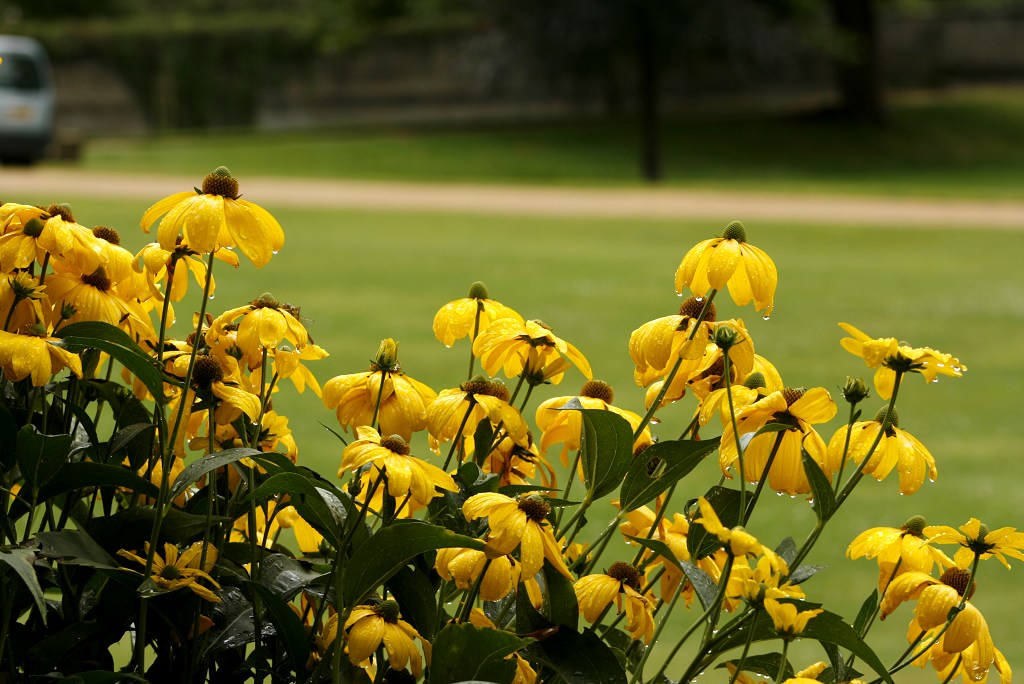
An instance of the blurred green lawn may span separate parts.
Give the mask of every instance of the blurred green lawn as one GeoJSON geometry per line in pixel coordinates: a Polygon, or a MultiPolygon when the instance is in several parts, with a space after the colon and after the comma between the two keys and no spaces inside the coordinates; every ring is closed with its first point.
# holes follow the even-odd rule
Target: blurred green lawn
{"type": "MultiPolygon", "coordinates": [[[[718,318],[743,317],[754,336],[758,351],[774,362],[789,386],[826,386],[841,403],[838,389],[848,375],[871,377],[861,361],[840,349],[838,321],[847,321],[876,336],[893,336],[955,354],[970,368],[965,377],[926,386],[919,376],[909,376],[900,395],[900,423],[928,446],[938,461],[939,479],[911,497],[899,496],[894,476],[879,484],[868,477],[809,560],[831,567],[806,585],[808,597],[851,619],[878,577],[873,562],[844,560],[844,548],[857,533],[871,526],[898,526],[913,514],[925,514],[930,524],[960,525],[973,515],[990,525],[1024,527],[1019,515],[1024,502],[1019,431],[1024,381],[1018,354],[1024,333],[1024,281],[1019,276],[1024,233],[950,229],[936,230],[765,224],[747,221],[749,240],[772,255],[780,274],[775,313],[769,321],[722,298],[718,318]]],[[[468,350],[464,339],[448,350],[430,334],[431,317],[443,303],[464,296],[473,280],[485,280],[493,296],[528,317],[542,319],[589,357],[597,376],[618,388],[616,404],[638,411],[643,392],[634,385],[626,346],[630,331],[649,319],[675,312],[679,302],[672,285],[675,268],[688,247],[721,231],[722,226],[680,221],[554,218],[269,208],[286,228],[287,244],[260,272],[247,263],[234,273],[218,262],[216,298],[210,303],[213,315],[267,292],[301,307],[314,339],[332,355],[310,366],[322,383],[335,375],[366,370],[381,338],[392,336],[401,342],[400,355],[405,372],[439,390],[465,380],[468,350]]],[[[275,399],[275,409],[289,416],[300,448],[300,462],[330,476],[340,460],[341,445],[320,423],[336,427],[334,416],[309,393],[301,397],[288,390],[275,399]]],[[[1021,662],[1024,646],[1017,638],[1020,585],[994,560],[984,564],[975,601],[988,618],[996,643],[1013,663],[1021,662]]],[[[802,499],[768,496],[752,520],[751,531],[772,545],[788,534],[801,541],[813,524],[810,509],[802,499]]],[[[140,248],[145,239],[135,228],[146,204],[68,198],[83,224],[105,223],[120,228],[128,249],[140,248]]],[[[903,649],[909,610],[905,608],[874,629],[871,642],[889,663],[903,649]]],[[[715,462],[708,462],[684,482],[674,504],[699,495],[720,476],[715,462]]],[[[656,431],[665,439],[677,436],[693,406],[686,398],[656,431]]],[[[579,390],[583,376],[572,370],[561,386],[540,388],[530,403],[579,390]]],[[[796,656],[800,667],[825,656],[805,643],[796,656]]],[[[595,531],[611,513],[611,507],[595,509],[591,517],[595,531]]],[[[198,303],[192,298],[176,308],[183,323],[198,303]]],[[[840,418],[820,429],[827,441],[846,412],[840,405],[840,418]]],[[[934,681],[934,675],[914,672],[899,681],[934,681]]],[[[867,414],[882,404],[873,397],[864,407],[867,414]]]]}
{"type": "MultiPolygon", "coordinates": [[[[889,126],[881,130],[817,116],[777,116],[742,114],[674,119],[665,123],[663,142],[665,184],[693,187],[805,192],[831,192],[1019,199],[1024,180],[1024,89],[956,93],[939,97],[895,99],[889,126]]],[[[631,121],[566,123],[480,126],[470,129],[369,127],[286,133],[236,132],[93,140],[87,143],[81,165],[87,169],[179,173],[194,175],[227,163],[238,178],[258,176],[299,176],[444,182],[638,185],[637,132],[631,121]]]]}

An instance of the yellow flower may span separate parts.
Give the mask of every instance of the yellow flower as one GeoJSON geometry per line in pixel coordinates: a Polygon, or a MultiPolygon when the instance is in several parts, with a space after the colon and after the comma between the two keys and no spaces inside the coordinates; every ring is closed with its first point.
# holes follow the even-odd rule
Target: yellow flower
{"type": "Polygon", "coordinates": [[[856,356],[863,358],[867,367],[877,369],[874,378],[874,385],[881,399],[889,399],[892,394],[897,371],[904,373],[920,373],[928,383],[936,381],[939,375],[959,377],[968,369],[957,358],[930,348],[913,348],[899,342],[894,338],[873,338],[849,324],[839,323],[840,327],[853,337],[843,338],[840,343],[843,348],[856,356]]]}
{"type": "Polygon", "coordinates": [[[1010,684],[1012,680],[1012,669],[1001,651],[993,646],[990,654],[985,645],[975,642],[962,651],[955,653],[945,653],[940,642],[936,644],[915,663],[923,666],[925,661],[930,660],[941,682],[950,682],[960,673],[965,684],[985,684],[991,669],[994,665],[1001,684],[1010,684]]]}
{"type": "Polygon", "coordinates": [[[704,297],[710,289],[720,290],[727,286],[734,303],[741,306],[753,301],[757,311],[763,311],[765,316],[771,315],[773,308],[773,300],[778,281],[777,269],[769,256],[761,250],[746,242],[746,232],[740,221],[734,221],[726,227],[722,237],[702,241],[692,248],[684,257],[676,272],[675,279],[676,290],[681,294],[688,287],[697,297],[704,297]]]}
{"type": "Polygon", "coordinates": [[[73,272],[55,272],[45,280],[46,291],[52,303],[55,317],[59,314],[63,319],[59,322],[55,321],[53,326],[57,327],[81,321],[101,321],[123,329],[136,337],[149,340],[155,340],[156,335],[149,317],[137,302],[128,301],[119,294],[104,268],[101,266],[89,274],[80,274],[73,272]]]}
{"type": "Polygon", "coordinates": [[[879,566],[879,595],[884,594],[887,586],[894,577],[907,572],[931,573],[936,563],[943,567],[950,567],[954,563],[942,552],[926,543],[924,532],[925,528],[925,519],[920,516],[913,516],[899,528],[879,527],[868,529],[856,537],[849,545],[846,554],[850,559],[865,558],[876,558],[879,566]]]}
{"type": "Polygon", "coordinates": [[[509,485],[520,485],[533,484],[538,476],[541,485],[550,490],[557,490],[557,476],[551,464],[542,456],[528,434],[527,436],[528,446],[518,445],[506,436],[498,442],[496,446],[487,456],[481,465],[483,472],[499,475],[499,488],[509,485]]]}
{"type": "Polygon", "coordinates": [[[630,563],[618,562],[612,564],[604,574],[595,574],[584,576],[573,584],[580,610],[588,622],[595,623],[601,616],[607,607],[614,601],[620,614],[622,610],[623,597],[625,597],[625,607],[627,618],[626,629],[634,640],[643,638],[647,644],[653,639],[654,625],[651,603],[639,593],[641,576],[638,570],[630,563]]]}
{"type": "Polygon", "coordinates": [[[509,378],[515,378],[525,371],[531,383],[536,384],[547,381],[557,385],[570,365],[575,365],[588,379],[592,379],[592,371],[588,361],[576,347],[555,335],[548,326],[537,320],[526,321],[517,314],[513,316],[496,320],[478,335],[473,345],[473,354],[478,356],[484,369],[492,376],[502,369],[509,378]]]}
{"type": "MultiPolygon", "coordinates": [[[[926,477],[933,481],[938,476],[934,458],[925,446],[912,435],[898,427],[898,416],[894,408],[889,427],[863,467],[863,471],[881,481],[896,467],[899,475],[901,494],[907,495],[915,493],[922,485],[926,477]]],[[[857,422],[850,426],[843,426],[835,433],[828,444],[829,462],[838,462],[842,459],[848,433],[850,433],[847,458],[855,463],[862,463],[881,431],[889,407],[882,407],[873,420],[857,422]]]]}
{"type": "MultiPolygon", "coordinates": [[[[509,392],[505,385],[497,380],[487,380],[481,376],[476,376],[457,388],[443,390],[429,405],[426,412],[426,427],[430,435],[439,442],[448,442],[461,435],[462,441],[471,440],[480,422],[486,418],[496,430],[499,425],[515,443],[524,446],[528,445],[528,428],[519,411],[509,404],[509,392]]],[[[485,448],[490,445],[477,445],[485,448]]]]}
{"type": "MultiPolygon", "coordinates": [[[[822,387],[805,390],[788,388],[780,392],[775,392],[738,411],[736,419],[736,426],[742,440],[749,439],[744,452],[743,475],[749,483],[761,481],[771,451],[781,434],[781,441],[768,475],[769,486],[776,491],[793,495],[811,492],[801,457],[801,447],[820,465],[828,479],[838,469],[839,461],[829,455],[826,444],[810,424],[826,422],[834,417],[837,409],[828,392],[822,387]],[[764,433],[753,438],[747,437],[769,423],[783,423],[789,426],[782,432],[764,433]]],[[[720,466],[726,477],[732,477],[729,469],[739,461],[732,421],[724,425],[720,449],[720,466]]]]}
{"type": "Polygon", "coordinates": [[[709,304],[690,296],[681,304],[678,315],[665,316],[645,323],[631,333],[629,344],[630,355],[635,365],[634,378],[638,386],[647,386],[656,380],[664,378],[679,359],[684,360],[676,375],[684,384],[698,366],[705,352],[716,315],[716,308],[713,302],[709,304]],[[698,317],[707,305],[704,319],[698,325],[698,317]]]}
{"type": "Polygon", "coordinates": [[[290,529],[295,537],[298,548],[303,554],[314,554],[319,552],[324,537],[292,507],[288,506],[280,509],[277,515],[278,523],[282,529],[290,529]]]}
{"type": "MultiPolygon", "coordinates": [[[[516,652],[505,658],[507,660],[514,657],[516,662],[517,669],[515,675],[509,684],[535,684],[537,676],[530,663],[516,652]]],[[[496,625],[478,608],[472,608],[470,615],[470,623],[474,626],[481,628],[493,629],[497,629],[496,625]]]]}
{"type": "MultiPolygon", "coordinates": [[[[541,451],[545,452],[554,444],[562,443],[563,447],[560,454],[563,465],[568,467],[568,456],[569,450],[579,450],[582,425],[582,416],[579,410],[560,410],[564,405],[574,399],[585,409],[605,410],[617,414],[626,420],[633,431],[638,427],[642,419],[639,415],[612,405],[614,394],[611,386],[601,380],[590,380],[584,384],[577,396],[564,396],[551,398],[541,403],[536,410],[535,418],[537,426],[542,432],[539,444],[541,451]]],[[[634,453],[652,443],[652,438],[649,430],[646,426],[643,431],[634,441],[633,447],[634,453]]]]}
{"type": "Polygon", "coordinates": [[[7,212],[4,233],[0,240],[0,269],[6,272],[16,268],[27,268],[35,261],[42,263],[47,253],[81,273],[91,273],[104,263],[103,247],[92,231],[76,222],[69,206],[65,204],[55,205],[43,209],[21,205],[19,210],[7,212]]]}
{"type": "Polygon", "coordinates": [[[804,632],[810,620],[825,611],[821,608],[804,611],[798,611],[797,605],[793,603],[782,603],[774,598],[765,598],[764,607],[771,618],[776,631],[784,638],[792,638],[804,632]]]}
{"type": "Polygon", "coordinates": [[[485,552],[466,548],[446,548],[437,550],[434,569],[445,580],[454,580],[459,590],[469,590],[483,571],[484,575],[479,587],[479,597],[485,601],[496,601],[506,597],[519,582],[521,569],[518,563],[505,554],[491,559],[489,563],[485,552]]]}
{"type": "Polygon", "coordinates": [[[0,277],[0,315],[8,319],[4,331],[20,330],[48,320],[52,308],[44,286],[40,285],[36,277],[24,271],[19,271],[5,277],[0,277]]]}
{"type": "MultiPolygon", "coordinates": [[[[205,285],[207,274],[207,266],[205,260],[196,257],[200,254],[189,247],[184,241],[180,241],[172,251],[165,250],[156,241],[145,246],[135,255],[134,268],[145,275],[147,285],[151,293],[160,300],[166,295],[174,302],[180,301],[187,293],[190,273],[201,288],[205,285]],[[169,280],[162,292],[158,284],[165,280],[169,280]]],[[[237,268],[239,264],[238,256],[232,251],[219,250],[214,257],[237,268]]],[[[211,277],[210,290],[211,295],[216,291],[216,281],[211,277]]]]}
{"type": "MultiPolygon", "coordinates": [[[[422,674],[423,660],[415,642],[417,638],[427,646],[428,642],[422,638],[414,627],[400,617],[399,606],[394,600],[387,600],[374,605],[360,605],[353,609],[344,625],[350,662],[357,665],[371,656],[383,642],[392,669],[402,670],[409,666],[417,678],[422,674]]],[[[337,617],[333,618],[336,626],[337,617]]]]}
{"type": "Polygon", "coordinates": [[[488,327],[494,321],[502,318],[519,316],[516,312],[497,301],[489,299],[486,286],[478,281],[472,284],[468,297],[452,301],[444,305],[435,315],[432,326],[435,337],[449,348],[457,340],[467,336],[473,341],[478,333],[488,327]]]}
{"type": "Polygon", "coordinates": [[[81,361],[78,355],[65,349],[62,340],[49,336],[43,327],[38,324],[28,329],[25,334],[17,334],[0,331],[0,366],[8,380],[16,382],[31,376],[33,386],[40,387],[46,384],[53,376],[67,368],[78,377],[82,377],[81,361]]]}
{"type": "MultiPolygon", "coordinates": [[[[328,356],[328,351],[311,342],[297,350],[290,349],[285,346],[280,347],[274,351],[271,373],[276,375],[281,379],[289,379],[299,393],[303,393],[308,385],[315,395],[322,398],[321,388],[314,375],[302,362],[322,359],[328,356]]],[[[259,384],[261,379],[260,369],[256,368],[253,373],[254,382],[259,384]]]]}
{"type": "Polygon", "coordinates": [[[426,426],[426,408],[437,396],[433,390],[403,373],[397,359],[397,343],[389,338],[382,342],[380,349],[368,372],[337,376],[326,382],[323,387],[322,400],[326,407],[335,410],[339,423],[346,428],[370,425],[379,401],[378,421],[381,431],[390,434],[398,434],[408,441],[413,432],[421,430],[426,426]]]}
{"type": "Polygon", "coordinates": [[[539,496],[527,496],[517,500],[498,493],[481,493],[470,497],[463,505],[463,513],[467,522],[487,516],[489,531],[486,541],[493,553],[508,555],[518,547],[524,578],[533,578],[542,567],[544,559],[548,560],[556,570],[568,578],[573,579],[563,561],[560,547],[553,535],[552,528],[547,519],[551,506],[539,496]]]}
{"type": "MultiPolygon", "coordinates": [[[[774,392],[784,390],[785,386],[778,372],[772,364],[761,356],[754,354],[753,370],[739,383],[730,386],[733,410],[737,411],[774,392]]],[[[725,379],[720,377],[717,382],[711,385],[708,392],[702,396],[695,382],[693,383],[695,394],[702,397],[698,412],[699,425],[703,426],[708,424],[713,416],[718,413],[723,426],[731,421],[729,410],[729,398],[725,384],[725,379]]]]}
{"type": "Polygon", "coordinates": [[[954,560],[959,567],[964,568],[969,566],[977,554],[982,560],[995,556],[1006,568],[1011,568],[1005,556],[1009,556],[1024,561],[1024,533],[1017,532],[1015,528],[1007,527],[991,530],[977,519],[972,517],[969,521],[959,528],[959,532],[948,526],[936,526],[924,528],[924,533],[928,538],[928,543],[951,544],[959,544],[961,548],[957,550],[954,560]]]}
{"type": "Polygon", "coordinates": [[[729,529],[722,524],[711,504],[703,497],[699,497],[698,502],[701,517],[694,520],[693,522],[702,524],[708,533],[716,536],[729,553],[736,557],[754,556],[763,554],[771,554],[770,550],[760,544],[755,537],[747,532],[740,525],[729,529]]]}
{"type": "Polygon", "coordinates": [[[945,625],[950,611],[963,603],[963,608],[955,617],[942,636],[942,649],[948,653],[958,653],[977,641],[985,651],[991,653],[992,643],[987,624],[980,611],[968,600],[962,598],[973,593],[974,586],[967,587],[970,572],[962,568],[954,567],[947,569],[938,580],[926,573],[910,572],[901,575],[891,582],[880,604],[880,615],[883,620],[902,603],[908,600],[917,599],[914,624],[922,630],[928,630],[945,625]]]}
{"type": "Polygon", "coordinates": [[[752,569],[748,563],[737,563],[734,567],[732,573],[739,583],[740,591],[739,595],[751,604],[760,605],[767,599],[804,599],[804,592],[799,586],[783,580],[789,574],[787,565],[784,560],[774,555],[763,555],[752,569]]]}
{"type": "MultiPolygon", "coordinates": [[[[202,558],[203,542],[196,542],[179,555],[179,550],[174,544],[164,543],[164,555],[154,552],[150,578],[157,586],[166,591],[173,591],[185,586],[202,599],[212,602],[220,602],[220,598],[209,588],[198,583],[200,579],[204,579],[220,590],[220,585],[208,574],[216,563],[218,556],[217,549],[211,545],[207,548],[205,563],[200,569],[200,562],[202,558]]],[[[122,549],[118,551],[118,555],[146,566],[146,558],[122,549]]],[[[145,548],[148,555],[150,547],[147,541],[145,548]]],[[[130,573],[142,574],[129,569],[130,573]]]]}
{"type": "Polygon", "coordinates": [[[247,305],[230,310],[222,314],[215,319],[206,333],[206,342],[212,346],[218,337],[223,336],[229,327],[236,330],[235,342],[247,359],[251,368],[260,364],[263,351],[275,350],[280,343],[287,340],[296,348],[301,348],[308,343],[309,337],[305,327],[292,313],[294,308],[280,302],[268,293],[264,293],[247,305]]]}
{"type": "Polygon", "coordinates": [[[438,467],[410,455],[409,444],[399,435],[382,438],[373,428],[362,426],[355,429],[357,439],[345,448],[338,472],[339,479],[349,470],[356,470],[367,464],[372,464],[376,473],[385,472],[388,493],[397,499],[408,495],[420,505],[427,505],[433,497],[440,495],[435,488],[458,492],[458,486],[450,476],[438,467]]]}
{"type": "Polygon", "coordinates": [[[284,235],[280,225],[266,210],[255,204],[239,198],[238,183],[223,165],[204,178],[201,191],[177,193],[161,200],[149,208],[142,217],[141,226],[146,232],[162,216],[158,230],[158,241],[164,250],[170,252],[175,249],[179,235],[190,248],[202,254],[207,254],[226,247],[236,247],[259,268],[265,265],[284,244],[284,235]]]}

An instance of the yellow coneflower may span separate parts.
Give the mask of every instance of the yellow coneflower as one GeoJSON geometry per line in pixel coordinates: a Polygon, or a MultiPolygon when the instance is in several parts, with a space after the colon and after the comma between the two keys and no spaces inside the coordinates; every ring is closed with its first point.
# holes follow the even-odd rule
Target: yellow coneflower
{"type": "Polygon", "coordinates": [[[496,601],[506,597],[520,581],[521,566],[506,554],[491,558],[489,564],[486,552],[464,548],[444,548],[437,551],[434,567],[438,574],[445,580],[453,581],[460,590],[469,590],[483,572],[483,577],[479,586],[479,598],[485,601],[496,601]]]}
{"type": "Polygon", "coordinates": [[[995,556],[1006,568],[1010,567],[1005,555],[1020,560],[1024,560],[1024,534],[1011,527],[1007,527],[991,530],[976,518],[972,518],[957,530],[947,526],[926,527],[923,531],[929,543],[950,544],[958,544],[960,547],[954,556],[954,560],[959,567],[967,567],[977,556],[982,560],[995,556]]]}
{"type": "Polygon", "coordinates": [[[804,632],[809,621],[824,611],[820,608],[803,611],[799,611],[797,604],[788,602],[783,603],[774,598],[766,598],[763,605],[766,611],[771,618],[777,633],[784,638],[794,638],[804,632]]]}
{"type": "Polygon", "coordinates": [[[493,322],[501,318],[518,316],[515,311],[499,302],[490,299],[486,286],[478,281],[472,284],[467,297],[447,303],[435,314],[432,327],[435,337],[449,348],[457,340],[468,336],[475,338],[474,334],[485,329],[493,322]]]}
{"type": "MultiPolygon", "coordinates": [[[[427,641],[423,639],[414,627],[400,617],[400,608],[394,600],[386,600],[374,605],[360,605],[353,609],[344,625],[349,660],[356,665],[370,658],[383,642],[392,669],[403,670],[408,666],[417,678],[421,675],[423,667],[423,659],[414,641],[418,639],[427,646],[427,641]]],[[[334,625],[329,622],[325,632],[336,632],[337,628],[338,616],[333,616],[334,625]]]]}
{"type": "Polygon", "coordinates": [[[574,346],[554,334],[548,325],[536,320],[525,320],[517,314],[513,317],[497,319],[478,335],[473,345],[473,353],[480,358],[481,364],[489,375],[496,375],[500,369],[510,378],[515,378],[525,371],[531,382],[538,383],[548,381],[556,385],[571,365],[575,365],[588,379],[592,378],[591,367],[584,355],[574,346]]]}
{"type": "Polygon", "coordinates": [[[937,563],[942,567],[949,567],[955,564],[944,553],[927,543],[925,533],[925,519],[921,516],[912,516],[900,528],[880,527],[871,528],[858,535],[847,548],[846,554],[850,559],[867,558],[876,558],[879,566],[879,594],[883,595],[890,581],[897,576],[909,572],[918,572],[930,574],[937,563]]]}
{"type": "Polygon", "coordinates": [[[258,267],[265,265],[284,244],[283,230],[274,217],[259,205],[240,199],[238,182],[225,167],[221,166],[203,179],[201,190],[194,192],[180,192],[162,199],[147,210],[141,220],[141,226],[145,232],[162,216],[158,230],[158,241],[163,249],[169,252],[175,249],[179,235],[196,252],[208,254],[226,247],[235,247],[258,267]]]}
{"type": "Polygon", "coordinates": [[[564,562],[559,544],[555,539],[547,517],[550,512],[550,505],[540,497],[532,495],[517,500],[499,493],[481,493],[470,497],[463,505],[463,513],[467,522],[487,516],[489,530],[486,541],[494,553],[508,555],[518,548],[524,579],[533,577],[543,567],[543,562],[546,558],[555,569],[568,578],[573,579],[564,562]]]}
{"type": "MultiPolygon", "coordinates": [[[[211,589],[199,583],[201,578],[220,590],[220,585],[208,574],[216,563],[218,556],[217,549],[211,545],[207,545],[205,564],[200,568],[204,542],[196,542],[179,555],[179,549],[174,544],[164,543],[164,555],[154,552],[150,579],[163,590],[172,591],[182,588],[187,588],[201,598],[211,602],[222,601],[211,589]]],[[[146,558],[122,549],[118,551],[118,555],[146,566],[146,558]]],[[[148,555],[150,547],[147,541],[145,548],[148,555]]],[[[125,569],[135,574],[142,574],[134,570],[125,569]]]]}
{"type": "Polygon", "coordinates": [[[593,623],[598,620],[609,605],[614,602],[619,612],[622,613],[624,600],[627,619],[625,627],[633,639],[642,639],[649,644],[654,634],[654,622],[651,603],[638,592],[641,587],[641,574],[632,564],[621,562],[614,562],[604,574],[593,574],[585,576],[576,581],[573,585],[581,612],[587,621],[593,623]]]}
{"type": "Polygon", "coordinates": [[[264,293],[249,304],[229,310],[215,318],[206,334],[206,342],[212,346],[216,338],[221,337],[230,325],[237,331],[234,340],[249,362],[251,368],[259,364],[262,353],[266,350],[274,350],[284,341],[288,341],[296,348],[300,348],[308,344],[309,336],[303,324],[293,315],[290,307],[283,304],[269,293],[264,293]]]}
{"type": "Polygon", "coordinates": [[[710,289],[720,290],[727,287],[734,302],[741,306],[753,301],[756,311],[763,311],[766,317],[773,311],[773,300],[778,281],[777,270],[771,258],[764,252],[746,241],[746,230],[740,221],[734,221],[725,228],[722,237],[705,240],[697,244],[685,255],[676,272],[675,281],[676,289],[681,295],[686,287],[699,297],[705,296],[710,289]]]}
{"type": "Polygon", "coordinates": [[[24,335],[0,331],[0,366],[8,380],[16,382],[30,376],[34,386],[39,387],[45,385],[53,376],[67,368],[78,377],[82,376],[81,360],[78,355],[64,348],[62,340],[50,336],[40,323],[25,329],[24,335]]]}
{"type": "Polygon", "coordinates": [[[399,434],[383,438],[373,428],[362,426],[356,429],[356,439],[345,448],[337,477],[342,477],[346,472],[357,470],[364,465],[372,463],[375,473],[385,472],[388,493],[397,499],[408,495],[420,505],[427,505],[433,497],[441,495],[436,489],[455,491],[459,489],[452,477],[436,466],[410,455],[409,445],[399,434]]]}

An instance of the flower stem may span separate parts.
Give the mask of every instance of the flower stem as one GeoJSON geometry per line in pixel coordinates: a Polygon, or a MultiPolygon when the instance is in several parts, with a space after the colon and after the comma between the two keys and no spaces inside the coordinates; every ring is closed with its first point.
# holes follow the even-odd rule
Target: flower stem
{"type": "MultiPolygon", "coordinates": [[[[772,466],[782,442],[786,431],[779,431],[776,435],[775,441],[767,459],[765,465],[749,504],[746,508],[741,507],[740,509],[743,513],[740,524],[746,526],[768,478],[772,466]]],[[[741,482],[745,479],[741,471],[741,482]]]]}

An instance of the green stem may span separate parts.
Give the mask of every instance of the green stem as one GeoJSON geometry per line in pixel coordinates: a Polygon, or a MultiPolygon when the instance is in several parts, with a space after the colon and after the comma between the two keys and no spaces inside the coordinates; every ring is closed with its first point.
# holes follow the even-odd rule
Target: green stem
{"type": "Polygon", "coordinates": [[[854,419],[856,414],[856,403],[851,403],[850,408],[850,412],[847,424],[847,428],[841,462],[837,475],[834,491],[837,495],[841,485],[843,472],[848,459],[848,456],[852,433],[852,427],[854,423],[854,419]]]}
{"type": "Polygon", "coordinates": [[[377,421],[386,382],[390,374],[389,371],[380,370],[381,379],[379,388],[371,421],[370,426],[379,431],[379,427],[377,425],[377,421]]]}
{"type": "Polygon", "coordinates": [[[491,559],[487,559],[479,575],[478,575],[470,589],[464,598],[459,610],[456,620],[459,622],[465,622],[469,620],[475,600],[485,575],[491,563],[491,559]]]}
{"type": "MultiPolygon", "coordinates": [[[[678,481],[668,489],[665,497],[659,504],[656,497],[656,505],[655,516],[645,538],[650,541],[658,529],[663,519],[668,504],[675,492],[678,481]]],[[[641,546],[635,555],[633,561],[635,567],[641,560],[643,553],[646,549],[641,546]]]]}
{"type": "Polygon", "coordinates": [[[785,677],[788,649],[790,641],[789,639],[783,639],[782,654],[781,652],[778,671],[774,681],[777,684],[781,684],[785,677]]]}
{"type": "MultiPolygon", "coordinates": [[[[752,627],[749,632],[739,659],[735,665],[735,669],[730,678],[728,684],[734,684],[742,671],[743,666],[748,655],[755,631],[752,627]]],[[[755,605],[754,607],[752,620],[756,621],[757,617],[757,613],[760,609],[760,605],[755,605]]]]}
{"type": "MultiPolygon", "coordinates": [[[[739,506],[742,516],[741,524],[745,525],[748,516],[746,501],[747,494],[744,461],[745,450],[738,429],[735,408],[731,389],[732,385],[731,378],[731,360],[729,354],[729,349],[723,349],[723,376],[725,380],[728,406],[737,452],[737,458],[739,473],[740,495],[739,506]]],[[[759,481],[759,486],[767,477],[770,467],[770,463],[765,468],[759,481]]],[[[776,442],[776,451],[779,446],[776,442]]]]}
{"type": "Polygon", "coordinates": [[[719,580],[718,590],[707,619],[708,621],[704,636],[701,644],[705,647],[715,634],[715,629],[721,614],[721,606],[724,601],[729,579],[734,561],[734,557],[731,553],[727,553],[726,561],[723,567],[719,580]]]}
{"type": "Polygon", "coordinates": [[[477,307],[475,315],[472,333],[469,346],[470,355],[467,381],[472,380],[474,373],[476,356],[473,351],[475,340],[479,332],[479,325],[481,312],[483,308],[483,303],[481,300],[477,300],[477,307]]]}
{"type": "MultiPolygon", "coordinates": [[[[682,595],[686,582],[683,578],[679,583],[669,603],[665,616],[659,621],[652,638],[651,644],[656,644],[679,598],[682,595]]],[[[643,674],[643,670],[653,650],[650,645],[645,650],[643,655],[640,661],[634,670],[630,684],[634,684],[639,681],[642,681],[643,674]]],[[[661,672],[659,672],[654,681],[659,681],[661,672]]]]}
{"type": "MultiPolygon", "coordinates": [[[[776,457],[786,431],[779,431],[776,435],[775,441],[767,459],[765,465],[748,506],[740,509],[743,513],[742,519],[740,524],[746,527],[766,482],[769,478],[770,471],[776,457]]],[[[745,478],[741,472],[740,478],[742,482],[745,478]]]]}
{"type": "Polygon", "coordinates": [[[464,430],[476,404],[475,396],[471,393],[467,392],[466,394],[467,408],[459,427],[453,438],[451,447],[442,468],[447,473],[452,458],[455,452],[461,445],[464,430]]]}

